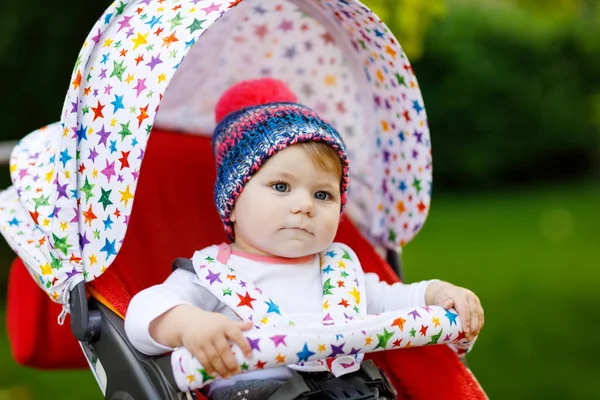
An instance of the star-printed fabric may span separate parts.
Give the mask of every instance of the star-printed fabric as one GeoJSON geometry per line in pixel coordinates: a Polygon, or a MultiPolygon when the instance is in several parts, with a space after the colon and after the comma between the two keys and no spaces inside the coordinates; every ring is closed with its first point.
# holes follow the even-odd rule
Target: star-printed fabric
{"type": "MultiPolygon", "coordinates": [[[[357,269],[361,267],[343,244],[335,243],[320,255],[322,289],[322,320],[320,324],[298,325],[262,290],[228,266],[216,259],[196,251],[192,260],[198,284],[208,289],[213,295],[226,304],[242,319],[254,323],[254,330],[244,333],[253,351],[251,359],[245,359],[237,345],[231,347],[243,373],[251,371],[285,365],[297,370],[314,371],[330,370],[337,377],[357,370],[365,352],[369,352],[434,344],[451,344],[455,350],[464,355],[472,348],[474,341],[467,341],[461,327],[461,322],[454,310],[445,310],[440,307],[423,307],[370,316],[366,315],[366,303],[361,297],[357,269]]],[[[170,355],[175,378],[180,390],[187,391],[204,386],[221,377],[208,374],[199,362],[184,348],[178,348],[170,355]]]]}
{"type": "MultiPolygon", "coordinates": [[[[256,328],[284,326],[295,326],[295,322],[265,293],[230,267],[222,263],[218,256],[216,259],[197,251],[192,259],[198,279],[198,283],[208,289],[214,296],[227,305],[243,320],[253,322],[256,328]]],[[[361,300],[358,276],[359,266],[344,244],[335,243],[319,255],[322,281],[322,325],[326,326],[345,321],[350,321],[358,317],[366,315],[366,302],[361,300]]],[[[331,371],[337,376],[356,371],[360,366],[363,356],[356,351],[352,356],[335,360],[336,352],[324,359],[308,362],[301,360],[292,368],[307,371],[331,371]]]]}
{"type": "Polygon", "coordinates": [[[110,266],[122,246],[136,193],[136,186],[148,138],[154,125],[195,134],[212,134],[214,102],[235,81],[267,76],[281,79],[298,94],[299,101],[312,108],[340,132],[348,148],[351,174],[347,213],[375,246],[398,250],[420,230],[429,209],[431,182],[431,151],[425,111],[417,81],[399,44],[381,21],[358,1],[324,0],[306,1],[139,0],[114,2],[94,25],[77,58],[60,120],[25,137],[14,150],[10,167],[13,186],[0,195],[0,229],[13,249],[20,255],[35,280],[55,302],[68,303],[68,292],[77,282],[94,280],[110,266]]]}

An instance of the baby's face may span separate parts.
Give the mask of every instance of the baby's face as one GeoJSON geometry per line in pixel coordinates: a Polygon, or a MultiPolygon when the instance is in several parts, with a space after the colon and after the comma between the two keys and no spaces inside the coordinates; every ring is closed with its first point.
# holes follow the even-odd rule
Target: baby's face
{"type": "Polygon", "coordinates": [[[313,162],[307,152],[301,146],[293,145],[279,152],[269,159],[247,183],[237,200],[231,215],[235,236],[235,243],[241,250],[258,254],[292,258],[318,253],[326,249],[332,243],[336,233],[340,217],[340,177],[334,172],[325,171],[313,162]]]}

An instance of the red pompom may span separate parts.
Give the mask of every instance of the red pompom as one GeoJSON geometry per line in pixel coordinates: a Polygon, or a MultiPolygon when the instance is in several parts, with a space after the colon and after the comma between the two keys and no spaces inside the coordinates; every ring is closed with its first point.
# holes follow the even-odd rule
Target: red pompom
{"type": "Polygon", "coordinates": [[[234,85],[224,92],[215,107],[215,119],[218,124],[227,115],[242,108],[276,102],[297,102],[297,98],[293,92],[281,81],[273,78],[261,78],[259,79],[241,81],[234,85]]]}

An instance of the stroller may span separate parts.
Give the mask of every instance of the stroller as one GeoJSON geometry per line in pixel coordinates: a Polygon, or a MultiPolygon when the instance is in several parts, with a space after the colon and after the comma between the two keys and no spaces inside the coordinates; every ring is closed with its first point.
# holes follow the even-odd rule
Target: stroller
{"type": "MultiPolygon", "coordinates": [[[[240,80],[271,75],[287,83],[300,99],[340,131],[349,150],[352,183],[345,217],[341,222],[336,240],[352,247],[360,259],[376,260],[363,268],[389,282],[399,281],[398,252],[418,233],[426,218],[431,194],[431,152],[424,106],[414,74],[401,48],[384,24],[368,9],[355,0],[278,0],[274,1],[137,0],[112,4],[94,26],[78,56],[60,120],[23,138],[10,157],[13,186],[0,194],[0,217],[3,235],[18,255],[11,268],[8,296],[7,324],[13,353],[19,362],[42,368],[90,367],[106,399],[175,399],[187,395],[203,398],[196,389],[207,382],[182,387],[181,381],[202,369],[193,358],[184,369],[173,368],[174,355],[147,357],[134,350],[124,334],[123,320],[130,298],[145,287],[162,282],[170,272],[169,266],[176,257],[191,256],[196,249],[227,240],[211,198],[215,172],[210,143],[215,101],[225,89],[240,80]],[[40,286],[53,301],[48,301],[36,287],[40,286]],[[72,335],[63,324],[69,317],[72,335]]],[[[485,398],[483,391],[459,357],[470,348],[461,346],[460,320],[428,307],[390,316],[374,316],[361,326],[389,327],[389,320],[416,320],[415,312],[445,318],[444,336],[410,335],[401,331],[384,346],[362,349],[391,380],[401,398],[485,398]],[[457,352],[446,346],[425,346],[433,343],[459,345],[457,352]]]]}

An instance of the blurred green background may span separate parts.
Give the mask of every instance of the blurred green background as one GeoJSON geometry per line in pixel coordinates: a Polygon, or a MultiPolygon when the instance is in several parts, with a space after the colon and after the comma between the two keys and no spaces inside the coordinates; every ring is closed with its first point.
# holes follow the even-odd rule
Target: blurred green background
{"type": "MultiPolygon", "coordinates": [[[[396,34],[410,57],[423,92],[432,132],[435,183],[431,213],[423,231],[406,247],[403,258],[407,281],[436,277],[470,288],[480,296],[486,311],[486,325],[468,362],[491,399],[598,399],[599,352],[592,335],[600,329],[598,288],[600,269],[600,2],[593,0],[369,0],[364,3],[373,8],[396,34]]],[[[38,0],[3,3],[0,7],[0,82],[4,96],[0,99],[3,121],[0,140],[16,139],[41,126],[58,119],[74,61],[86,34],[109,2],[64,0],[59,8],[38,0]]],[[[37,371],[16,365],[11,357],[4,324],[4,301],[9,263],[13,255],[3,240],[0,246],[0,399],[95,399],[101,396],[89,371],[37,371]]],[[[8,168],[1,168],[0,187],[9,186],[8,168]]]]}

